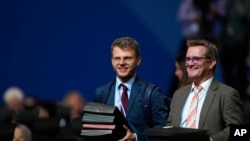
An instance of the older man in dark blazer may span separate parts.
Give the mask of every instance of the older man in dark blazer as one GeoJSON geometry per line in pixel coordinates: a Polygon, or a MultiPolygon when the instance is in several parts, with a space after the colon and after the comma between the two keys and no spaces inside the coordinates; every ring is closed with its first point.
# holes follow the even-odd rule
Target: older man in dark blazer
{"type": "Polygon", "coordinates": [[[121,111],[126,118],[133,132],[126,127],[124,127],[128,133],[121,139],[118,141],[146,141],[147,137],[143,133],[146,128],[157,126],[164,126],[167,122],[168,112],[166,108],[167,106],[164,100],[161,89],[157,86],[153,87],[148,104],[144,105],[142,103],[146,88],[149,83],[140,79],[136,74],[136,69],[139,65],[141,61],[140,55],[139,44],[133,38],[127,37],[123,37],[115,40],[111,47],[112,58],[111,60],[113,68],[117,76],[115,80],[109,88],[109,84],[104,85],[96,89],[95,101],[117,106],[121,111]],[[127,92],[127,95],[128,104],[124,104],[122,100],[124,88],[127,92]],[[150,114],[145,115],[144,107],[150,109],[150,114]],[[149,118],[152,119],[152,123],[148,121],[149,118]],[[107,88],[109,89],[107,95],[107,88]],[[102,100],[105,99],[105,101],[102,100]]]}
{"type": "Polygon", "coordinates": [[[171,125],[177,127],[192,128],[207,129],[210,136],[210,141],[229,141],[230,135],[230,125],[233,124],[238,125],[243,123],[243,115],[242,102],[238,92],[234,89],[215,80],[214,75],[215,70],[216,66],[216,61],[218,52],[216,46],[210,42],[202,39],[195,40],[188,40],[187,43],[188,49],[186,55],[186,66],[189,78],[193,79],[193,83],[180,89],[175,92],[171,104],[171,109],[168,121],[168,125],[171,125]]]}

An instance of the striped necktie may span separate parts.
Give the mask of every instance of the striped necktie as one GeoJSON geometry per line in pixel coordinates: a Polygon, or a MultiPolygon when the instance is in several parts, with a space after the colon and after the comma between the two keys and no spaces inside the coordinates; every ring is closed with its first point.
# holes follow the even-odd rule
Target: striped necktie
{"type": "Polygon", "coordinates": [[[195,127],[196,123],[196,117],[198,106],[198,98],[200,91],[201,93],[202,88],[200,85],[197,89],[195,86],[194,91],[194,95],[191,102],[189,110],[189,115],[186,122],[186,127],[189,128],[195,128],[196,126],[195,127]]]}

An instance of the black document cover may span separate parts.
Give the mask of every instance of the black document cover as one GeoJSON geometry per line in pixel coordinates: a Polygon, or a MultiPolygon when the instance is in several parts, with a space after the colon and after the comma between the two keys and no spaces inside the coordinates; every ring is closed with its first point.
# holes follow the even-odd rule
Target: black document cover
{"type": "Polygon", "coordinates": [[[207,130],[201,129],[182,128],[178,127],[174,127],[166,128],[162,127],[158,127],[156,128],[150,128],[145,130],[144,132],[147,136],[149,140],[150,141],[182,141],[186,140],[199,141],[207,141],[209,140],[209,136],[207,134],[207,130]]]}

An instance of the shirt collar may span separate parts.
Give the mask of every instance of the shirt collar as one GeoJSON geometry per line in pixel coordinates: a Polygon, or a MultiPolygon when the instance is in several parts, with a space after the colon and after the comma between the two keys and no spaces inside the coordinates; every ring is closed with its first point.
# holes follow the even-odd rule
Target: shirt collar
{"type": "MultiPolygon", "coordinates": [[[[202,89],[203,87],[202,92],[204,90],[208,90],[209,87],[212,82],[212,81],[214,77],[213,76],[211,77],[202,83],[201,84],[202,89]]],[[[194,82],[192,84],[191,91],[193,92],[195,87],[194,82]]]]}
{"type": "MultiPolygon", "coordinates": [[[[133,82],[134,82],[136,75],[136,73],[132,78],[127,81],[128,82],[123,83],[128,89],[129,90],[131,90],[133,82]]],[[[116,87],[118,90],[120,85],[122,82],[121,81],[117,76],[116,79],[116,87]]]]}

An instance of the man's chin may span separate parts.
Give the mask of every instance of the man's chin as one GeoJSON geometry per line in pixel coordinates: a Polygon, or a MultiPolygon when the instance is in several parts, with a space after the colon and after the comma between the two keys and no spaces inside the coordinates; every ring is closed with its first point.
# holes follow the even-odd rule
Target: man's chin
{"type": "Polygon", "coordinates": [[[195,79],[196,77],[196,75],[189,75],[188,77],[191,79],[195,79]]]}
{"type": "Polygon", "coordinates": [[[119,74],[117,75],[120,79],[125,80],[127,80],[131,78],[131,76],[127,74],[119,74]]]}
{"type": "Polygon", "coordinates": [[[128,72],[127,71],[121,72],[122,71],[117,71],[117,75],[123,77],[127,77],[128,76],[128,72]]]}
{"type": "Polygon", "coordinates": [[[118,77],[123,78],[127,78],[130,77],[126,74],[118,74],[118,77]]]}

